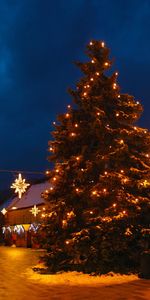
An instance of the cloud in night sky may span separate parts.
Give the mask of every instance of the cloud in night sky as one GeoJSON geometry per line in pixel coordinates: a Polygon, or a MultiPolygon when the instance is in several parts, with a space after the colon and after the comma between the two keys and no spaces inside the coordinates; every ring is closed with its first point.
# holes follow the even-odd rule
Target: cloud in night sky
{"type": "MultiPolygon", "coordinates": [[[[73,65],[74,61],[84,59],[85,46],[91,38],[104,39],[112,51],[111,55],[115,58],[115,65],[120,74],[119,81],[123,91],[132,94],[138,99],[142,99],[145,109],[140,125],[150,128],[149,107],[150,49],[150,1],[146,1],[88,0],[53,1],[47,0],[1,0],[0,7],[0,121],[1,159],[0,168],[11,169],[44,170],[47,166],[46,155],[47,143],[50,138],[51,123],[58,113],[65,111],[65,107],[71,100],[66,91],[69,86],[73,86],[81,76],[79,70],[73,65]]],[[[3,175],[0,173],[0,179],[3,185],[3,175]]]]}

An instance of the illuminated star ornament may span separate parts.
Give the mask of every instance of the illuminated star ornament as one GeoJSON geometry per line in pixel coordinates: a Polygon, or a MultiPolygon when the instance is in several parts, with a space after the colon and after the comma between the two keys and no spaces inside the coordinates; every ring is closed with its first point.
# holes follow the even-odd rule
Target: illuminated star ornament
{"type": "Polygon", "coordinates": [[[11,188],[15,189],[15,193],[18,193],[18,197],[21,198],[23,193],[27,190],[25,189],[31,184],[26,183],[24,178],[23,180],[21,174],[19,174],[18,177],[12,185],[11,188]]]}
{"type": "Polygon", "coordinates": [[[7,212],[7,211],[4,207],[1,211],[1,212],[4,216],[7,212]]]}
{"type": "Polygon", "coordinates": [[[30,211],[36,218],[36,214],[37,216],[38,214],[41,210],[38,209],[38,206],[37,208],[35,204],[34,206],[30,211]]]}

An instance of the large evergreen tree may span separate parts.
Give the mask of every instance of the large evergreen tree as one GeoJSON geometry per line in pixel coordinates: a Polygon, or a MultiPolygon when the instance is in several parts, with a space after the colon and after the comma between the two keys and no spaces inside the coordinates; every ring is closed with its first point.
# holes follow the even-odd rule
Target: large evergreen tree
{"type": "Polygon", "coordinates": [[[150,163],[149,159],[150,145],[150,132],[135,125],[143,110],[141,104],[128,94],[121,94],[117,80],[118,73],[116,72],[110,75],[110,68],[112,63],[109,57],[109,50],[102,41],[91,41],[87,47],[87,55],[91,59],[87,62],[77,64],[85,75],[77,85],[75,91],[70,90],[74,103],[73,107],[68,106],[68,112],[58,116],[58,122],[54,123],[53,140],[49,142],[50,161],[55,163],[50,175],[51,188],[43,194],[47,204],[47,216],[44,230],[46,237],[46,243],[47,253],[45,258],[51,272],[56,272],[62,270],[76,270],[91,273],[102,273],[110,271],[117,271],[124,272],[138,269],[139,257],[144,248],[148,248],[148,243],[145,239],[150,224],[150,185],[149,181],[150,175],[150,163]]]}

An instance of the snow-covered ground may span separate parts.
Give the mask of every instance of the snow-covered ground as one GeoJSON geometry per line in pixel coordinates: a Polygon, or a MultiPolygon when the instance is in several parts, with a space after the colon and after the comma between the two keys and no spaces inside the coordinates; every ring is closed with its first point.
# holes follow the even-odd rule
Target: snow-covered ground
{"type": "Polygon", "coordinates": [[[65,273],[54,275],[42,275],[35,273],[31,268],[38,264],[40,251],[22,248],[0,247],[0,300],[74,300],[146,300],[150,300],[150,280],[143,280],[134,275],[124,276],[111,274],[108,276],[91,276],[74,272],[65,273]]]}
{"type": "Polygon", "coordinates": [[[102,299],[103,300],[123,300],[127,299],[132,300],[134,299],[139,300],[150,300],[150,281],[148,280],[139,279],[136,275],[123,275],[110,273],[109,275],[97,276],[92,276],[80,273],[74,272],[61,273],[56,275],[42,275],[36,273],[30,269],[27,270],[27,275],[29,279],[38,283],[52,288],[55,293],[55,299],[69,300],[72,299],[76,300],[77,299],[98,300],[102,299]]]}

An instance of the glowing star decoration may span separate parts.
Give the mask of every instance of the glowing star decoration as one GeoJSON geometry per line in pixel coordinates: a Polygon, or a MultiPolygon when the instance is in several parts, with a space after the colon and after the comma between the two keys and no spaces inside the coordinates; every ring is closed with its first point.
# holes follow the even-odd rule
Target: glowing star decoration
{"type": "Polygon", "coordinates": [[[4,207],[1,211],[1,212],[5,217],[5,215],[7,212],[7,211],[4,207]]]}
{"type": "Polygon", "coordinates": [[[18,177],[12,185],[11,188],[15,189],[15,193],[18,193],[18,197],[21,198],[23,193],[27,190],[25,189],[31,184],[26,183],[24,178],[23,180],[21,174],[19,174],[18,177]]]}
{"type": "Polygon", "coordinates": [[[38,209],[38,206],[37,208],[35,204],[34,206],[30,211],[36,218],[36,214],[37,216],[38,214],[41,210],[38,209]]]}

